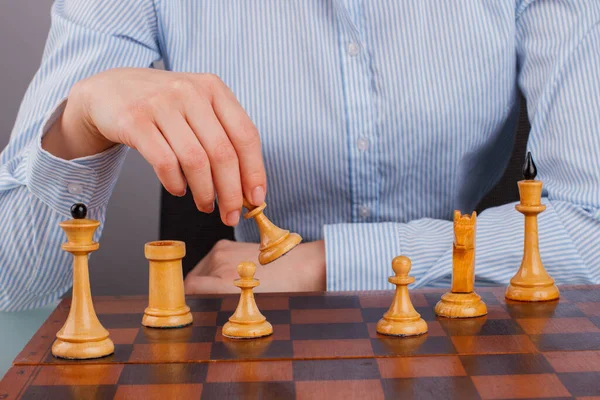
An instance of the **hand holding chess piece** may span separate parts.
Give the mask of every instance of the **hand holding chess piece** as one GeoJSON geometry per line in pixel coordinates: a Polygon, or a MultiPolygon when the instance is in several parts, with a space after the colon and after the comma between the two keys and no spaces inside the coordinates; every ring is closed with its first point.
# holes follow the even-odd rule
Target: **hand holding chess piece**
{"type": "Polygon", "coordinates": [[[520,268],[507,287],[505,295],[507,299],[519,301],[546,301],[559,299],[559,291],[553,280],[545,269],[540,256],[538,230],[537,215],[545,210],[546,206],[541,204],[542,182],[534,180],[537,175],[537,171],[530,152],[528,151],[523,169],[524,180],[518,182],[520,198],[520,203],[515,206],[516,210],[525,215],[524,252],[520,268]]]}
{"type": "Polygon", "coordinates": [[[398,256],[392,261],[392,266],[395,276],[389,277],[388,281],[396,286],[396,289],[392,304],[381,320],[377,324],[376,331],[381,334],[395,336],[413,336],[425,334],[428,330],[426,322],[421,318],[419,313],[414,308],[410,299],[408,291],[408,285],[414,282],[416,278],[408,276],[411,268],[411,262],[409,258],[404,256],[398,256]]]}
{"type": "Polygon", "coordinates": [[[261,313],[256,304],[253,293],[253,288],[259,285],[259,281],[254,278],[256,271],[256,265],[251,262],[243,262],[238,265],[237,269],[240,279],[234,280],[234,285],[241,289],[241,293],[238,305],[234,313],[223,327],[222,333],[226,338],[249,339],[267,336],[272,334],[273,330],[272,326],[261,313]]]}
{"type": "Polygon", "coordinates": [[[487,314],[487,306],[474,291],[475,271],[475,255],[476,221],[477,215],[474,211],[471,216],[467,215],[462,215],[457,209],[454,214],[454,236],[452,265],[453,269],[452,278],[452,287],[450,292],[445,293],[435,307],[435,313],[440,316],[451,318],[467,318],[483,316],[487,314]]]}
{"type": "Polygon", "coordinates": [[[267,264],[287,253],[299,244],[302,240],[301,236],[296,233],[291,233],[276,226],[262,213],[266,206],[266,202],[257,207],[252,205],[244,198],[243,205],[248,211],[244,216],[245,219],[253,218],[257,224],[260,234],[259,261],[261,265],[267,264]]]}
{"type": "Polygon", "coordinates": [[[71,305],[68,317],[64,325],[56,335],[57,338],[52,347],[52,354],[57,357],[69,359],[87,359],[103,357],[112,354],[115,346],[109,337],[109,333],[101,324],[98,319],[93,306],[89,279],[88,258],[89,253],[98,249],[100,244],[93,241],[93,236],[100,223],[95,220],[86,219],[87,209],[84,204],[78,203],[71,206],[71,214],[73,219],[59,223],[67,236],[67,242],[62,245],[62,249],[73,254],[74,258],[73,265],[73,285],[71,305]]]}

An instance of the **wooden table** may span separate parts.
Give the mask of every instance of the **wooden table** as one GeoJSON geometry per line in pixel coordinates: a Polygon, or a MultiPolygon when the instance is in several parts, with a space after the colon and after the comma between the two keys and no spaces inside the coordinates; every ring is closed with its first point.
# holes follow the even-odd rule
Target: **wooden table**
{"type": "Polygon", "coordinates": [[[487,317],[459,320],[436,318],[432,309],[443,292],[431,290],[411,291],[412,302],[429,325],[429,334],[413,338],[394,338],[377,335],[374,325],[391,303],[392,292],[281,294],[258,294],[257,303],[274,328],[273,337],[246,341],[227,340],[221,336],[220,329],[236,306],[237,296],[188,297],[188,302],[194,314],[194,325],[182,329],[164,330],[145,328],[140,325],[146,297],[95,297],[95,307],[101,321],[110,332],[116,348],[114,356],[88,361],[70,361],[55,359],[49,349],[68,312],[69,299],[61,303],[18,356],[0,386],[0,399],[95,399],[250,398],[345,399],[420,398],[443,399],[570,398],[600,395],[600,286],[564,286],[559,301],[543,303],[522,303],[505,301],[502,288],[478,290],[490,308],[487,317]]]}

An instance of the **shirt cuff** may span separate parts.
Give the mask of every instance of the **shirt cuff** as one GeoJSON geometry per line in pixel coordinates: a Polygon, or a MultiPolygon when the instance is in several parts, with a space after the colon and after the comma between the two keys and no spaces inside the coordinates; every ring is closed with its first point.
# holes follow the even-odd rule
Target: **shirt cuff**
{"type": "Polygon", "coordinates": [[[326,256],[327,290],[332,291],[363,290],[381,290],[392,289],[386,280],[392,274],[391,263],[394,257],[401,255],[401,246],[398,228],[400,224],[390,223],[359,223],[325,225],[324,232],[326,256]]]}
{"type": "Polygon", "coordinates": [[[116,145],[101,153],[72,160],[64,160],[53,155],[41,148],[41,139],[52,125],[63,113],[67,100],[63,99],[44,119],[41,132],[30,145],[27,155],[27,185],[30,191],[43,202],[61,214],[68,214],[72,204],[79,202],[85,203],[89,208],[102,207],[107,204],[125,158],[128,148],[123,145],[116,145]]]}

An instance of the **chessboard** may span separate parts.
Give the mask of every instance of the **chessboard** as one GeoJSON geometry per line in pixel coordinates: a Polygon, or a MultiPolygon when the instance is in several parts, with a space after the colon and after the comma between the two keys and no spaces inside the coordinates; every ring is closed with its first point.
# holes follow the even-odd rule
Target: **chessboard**
{"type": "Polygon", "coordinates": [[[559,301],[528,303],[505,300],[503,288],[481,288],[477,290],[488,306],[488,315],[479,318],[451,319],[435,316],[433,310],[444,291],[435,290],[412,290],[410,294],[414,306],[427,323],[429,330],[426,335],[404,338],[383,336],[376,332],[375,325],[391,304],[393,292],[304,293],[300,294],[255,294],[258,307],[275,328],[273,336],[251,340],[224,339],[220,330],[236,307],[239,295],[187,297],[194,319],[192,326],[177,329],[144,328],[141,323],[147,297],[95,297],[94,304],[97,314],[115,344],[115,353],[107,357],[84,361],[64,360],[53,357],[50,350],[56,334],[68,315],[70,299],[64,299],[14,361],[14,365],[0,384],[0,398],[87,398],[281,398],[290,399],[329,398],[429,398],[442,399],[567,398],[600,395],[600,286],[563,286],[559,301]]]}

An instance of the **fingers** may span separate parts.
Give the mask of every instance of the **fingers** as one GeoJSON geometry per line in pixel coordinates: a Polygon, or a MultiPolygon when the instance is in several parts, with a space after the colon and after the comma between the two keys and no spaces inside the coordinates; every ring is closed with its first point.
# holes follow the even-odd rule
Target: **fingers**
{"type": "Polygon", "coordinates": [[[253,205],[258,206],[264,202],[266,194],[266,177],[259,134],[255,126],[237,100],[235,96],[227,86],[217,78],[215,79],[212,101],[212,106],[217,117],[227,134],[238,156],[240,167],[240,173],[244,195],[253,205]]]}
{"type": "Polygon", "coordinates": [[[188,186],[192,192],[195,203],[199,210],[208,213],[214,210],[215,193],[213,184],[209,159],[204,149],[182,114],[173,108],[162,108],[155,111],[155,117],[157,125],[176,156],[187,181],[188,186]]]}
{"type": "Polygon", "coordinates": [[[209,103],[200,101],[195,103],[194,111],[189,110],[186,114],[189,123],[206,153],[210,162],[213,180],[217,195],[222,220],[226,225],[233,226],[239,222],[243,197],[241,182],[239,160],[235,149],[221,124],[215,115],[209,103]]]}
{"type": "Polygon", "coordinates": [[[240,290],[230,282],[217,277],[207,276],[187,276],[184,283],[185,293],[188,294],[220,294],[235,293],[240,290]]]}
{"type": "Polygon", "coordinates": [[[184,196],[186,189],[186,181],[181,170],[177,157],[157,127],[150,122],[134,128],[142,133],[132,135],[132,145],[149,163],[153,168],[160,181],[168,192],[177,196],[184,196]]]}
{"type": "Polygon", "coordinates": [[[162,183],[170,193],[181,196],[189,186],[198,209],[205,212],[212,212],[216,195],[222,220],[226,225],[235,226],[239,221],[244,196],[252,204],[257,206],[263,203],[266,195],[266,178],[259,135],[256,128],[233,94],[219,78],[205,74],[180,74],[166,87],[164,92],[155,93],[138,107],[152,117],[141,125],[134,128],[138,131],[131,135],[134,145],[152,165],[162,183]]]}

